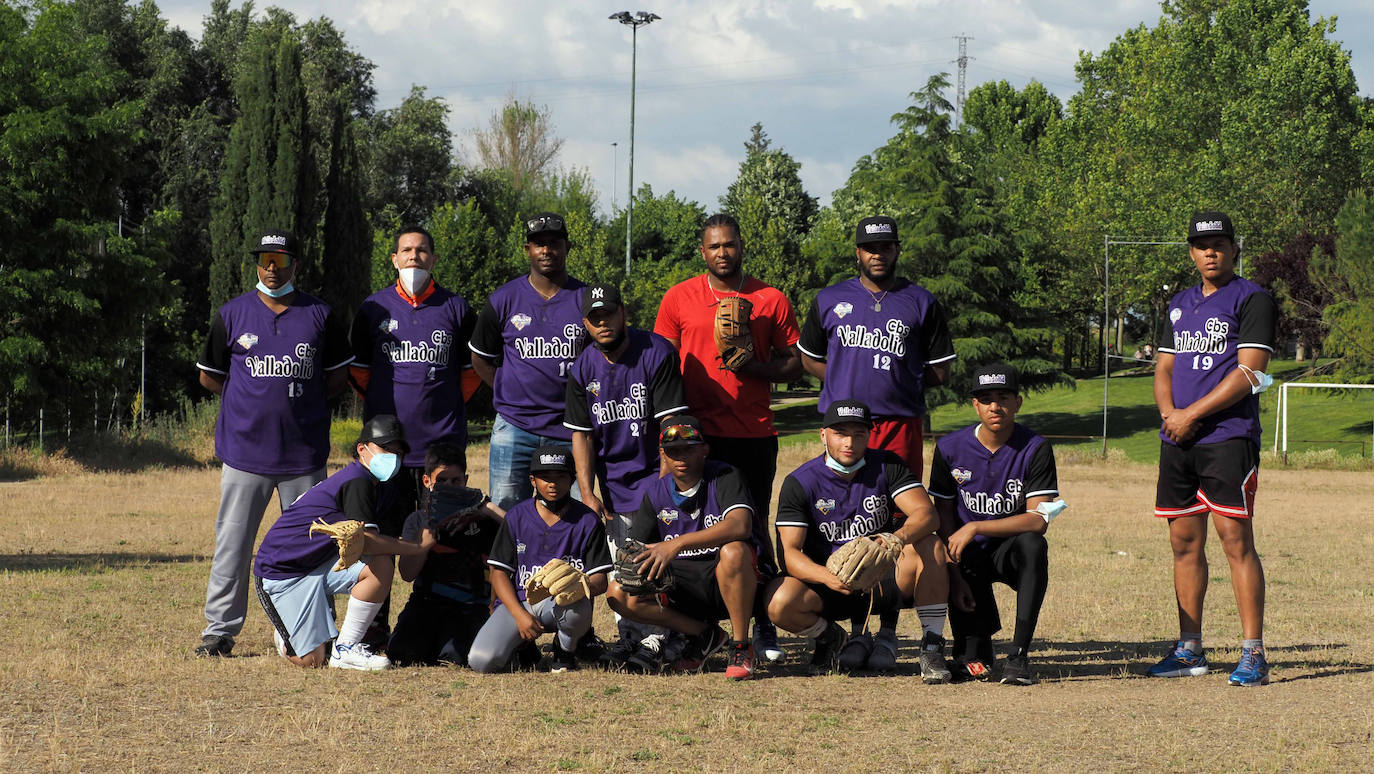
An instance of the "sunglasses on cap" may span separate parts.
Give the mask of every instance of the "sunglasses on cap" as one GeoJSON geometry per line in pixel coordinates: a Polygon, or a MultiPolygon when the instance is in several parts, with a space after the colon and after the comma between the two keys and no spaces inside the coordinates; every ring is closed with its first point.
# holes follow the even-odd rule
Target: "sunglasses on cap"
{"type": "Polygon", "coordinates": [[[704,442],[702,434],[698,428],[687,425],[673,425],[664,429],[660,435],[660,444],[704,442]]]}
{"type": "Polygon", "coordinates": [[[256,255],[256,264],[265,270],[274,266],[278,269],[284,269],[292,266],[292,258],[290,255],[283,253],[263,252],[256,255]]]}
{"type": "Polygon", "coordinates": [[[526,228],[527,232],[532,234],[546,232],[561,232],[566,230],[564,220],[557,216],[550,215],[531,219],[526,222],[526,228]]]}

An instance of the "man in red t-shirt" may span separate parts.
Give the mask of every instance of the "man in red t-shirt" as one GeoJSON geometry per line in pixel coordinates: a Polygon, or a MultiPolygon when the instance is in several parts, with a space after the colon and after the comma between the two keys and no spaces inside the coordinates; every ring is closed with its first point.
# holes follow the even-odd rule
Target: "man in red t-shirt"
{"type": "MultiPolygon", "coordinates": [[[[689,411],[700,421],[713,458],[738,468],[744,476],[755,506],[754,514],[760,534],[769,535],[768,517],[779,447],[770,404],[770,383],[787,383],[802,375],[802,361],[796,345],[801,335],[793,308],[784,293],[742,272],[743,248],[738,221],[726,213],[709,217],[702,228],[700,250],[708,271],[673,286],[664,295],[653,331],[671,341],[679,350],[689,411]],[[728,296],[742,296],[752,304],[750,327],[756,357],[735,371],[724,368],[714,342],[714,320],[719,301],[728,296]]],[[[759,655],[772,663],[781,659],[772,624],[764,618],[756,627],[755,646],[759,655]]],[[[768,555],[760,559],[776,566],[772,546],[765,546],[768,555]]]]}

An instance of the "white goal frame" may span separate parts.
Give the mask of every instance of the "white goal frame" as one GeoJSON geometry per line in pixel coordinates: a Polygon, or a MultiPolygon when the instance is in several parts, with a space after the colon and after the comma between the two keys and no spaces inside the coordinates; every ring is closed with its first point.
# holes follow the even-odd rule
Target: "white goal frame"
{"type": "MultiPolygon", "coordinates": [[[[1301,382],[1284,382],[1279,387],[1277,410],[1279,426],[1279,432],[1275,434],[1274,445],[1274,453],[1282,453],[1286,465],[1288,450],[1288,413],[1289,407],[1288,392],[1290,388],[1325,389],[1374,389],[1374,384],[1345,384],[1301,382]]],[[[1370,439],[1374,443],[1374,435],[1370,439]]]]}

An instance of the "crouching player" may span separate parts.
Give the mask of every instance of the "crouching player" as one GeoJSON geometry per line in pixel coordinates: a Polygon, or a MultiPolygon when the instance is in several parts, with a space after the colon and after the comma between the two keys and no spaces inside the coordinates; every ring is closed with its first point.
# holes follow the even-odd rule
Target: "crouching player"
{"type": "Polygon", "coordinates": [[[376,487],[399,471],[401,456],[409,451],[401,425],[395,416],[382,414],[365,423],[355,446],[354,460],[290,504],[265,535],[253,564],[258,598],[274,628],[278,652],[293,664],[305,667],[328,667],[377,671],[391,666],[386,656],[374,653],[361,641],[390,590],[394,572],[393,556],[423,556],[433,544],[433,535],[427,532],[419,544],[382,536],[376,532],[376,487]],[[333,541],[325,535],[310,535],[310,527],[317,519],[330,524],[353,519],[367,524],[363,558],[340,570],[333,570],[339,554],[333,541]],[[342,624],[336,627],[332,610],[332,595],[350,595],[342,624]]]}
{"type": "Polygon", "coordinates": [[[972,401],[980,423],[942,437],[936,445],[929,490],[941,519],[941,531],[954,564],[950,565],[952,607],[950,615],[957,679],[986,679],[994,663],[991,638],[1002,626],[991,584],[1003,582],[1017,591],[1017,610],[1012,652],[1002,667],[1001,683],[1026,686],[1036,682],[1027,656],[1048,584],[1048,545],[1044,535],[1051,519],[1064,507],[1058,496],[1056,465],[1048,440],[1014,421],[1022,403],[1016,369],[1000,362],[980,368],[973,374],[972,401]]]}
{"type": "Polygon", "coordinates": [[[489,673],[504,670],[518,647],[551,630],[557,633],[553,643],[553,672],[577,669],[576,644],[592,626],[592,601],[590,597],[560,606],[552,596],[531,605],[526,599],[526,584],[547,562],[558,559],[585,573],[591,597],[605,593],[612,563],[601,518],[570,495],[575,469],[572,450],[565,446],[547,445],[535,449],[530,462],[530,478],[535,497],[519,502],[507,512],[488,560],[497,604],[474,641],[468,658],[472,670],[489,673]]]}
{"type": "Polygon", "coordinates": [[[881,628],[876,639],[856,631],[848,641],[837,619],[866,620],[870,611],[880,614],[915,603],[924,631],[920,660],[923,681],[931,684],[947,682],[951,675],[944,661],[943,627],[949,596],[943,546],[935,535],[937,515],[917,476],[891,451],[867,448],[872,419],[867,405],[859,401],[839,400],[828,407],[820,433],[826,450],[787,476],[780,492],[777,525],[787,575],[770,599],[768,609],[774,621],[787,630],[816,641],[811,665],[818,670],[869,668],[877,670],[895,669],[897,644],[895,629],[881,628]],[[905,543],[894,573],[867,593],[855,593],[825,567],[829,556],[851,540],[890,531],[905,543]],[[897,511],[908,516],[898,529],[893,516],[897,511]]]}
{"type": "Polygon", "coordinates": [[[415,583],[405,609],[400,613],[386,653],[396,665],[450,663],[463,665],[476,634],[487,619],[492,590],[487,580],[487,560],[504,514],[491,502],[470,513],[443,514],[440,520],[430,513],[429,499],[436,488],[466,486],[468,479],[463,447],[439,441],[426,449],[421,509],[411,513],[403,525],[401,539],[421,543],[424,532],[433,532],[433,546],[427,554],[402,556],[397,564],[402,580],[415,583]]]}
{"type": "MultiPolygon", "coordinates": [[[[674,667],[684,671],[699,671],[711,655],[725,645],[729,637],[717,622],[728,617],[733,635],[725,676],[733,680],[749,679],[753,674],[755,655],[748,636],[757,587],[771,568],[760,568],[759,558],[763,537],[756,533],[748,487],[739,471],[724,463],[706,460],[710,451],[695,417],[680,415],[662,420],[659,436],[660,449],[671,474],[650,483],[630,524],[629,537],[646,544],[646,550],[635,559],[645,577],[656,578],[666,570],[672,574],[673,585],[661,598],[631,596],[616,582],[608,593],[608,604],[621,615],[639,622],[662,626],[688,636],[688,643],[674,667]]],[[[663,664],[646,663],[643,648],[634,658],[648,671],[663,664]]]]}

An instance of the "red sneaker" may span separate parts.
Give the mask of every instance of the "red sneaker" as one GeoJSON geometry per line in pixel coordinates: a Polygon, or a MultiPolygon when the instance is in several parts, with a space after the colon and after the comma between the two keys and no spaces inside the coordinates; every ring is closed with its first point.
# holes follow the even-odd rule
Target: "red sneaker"
{"type": "Polygon", "coordinates": [[[748,642],[733,642],[724,676],[730,680],[744,680],[749,679],[753,676],[755,659],[755,655],[752,645],[748,642]]]}

